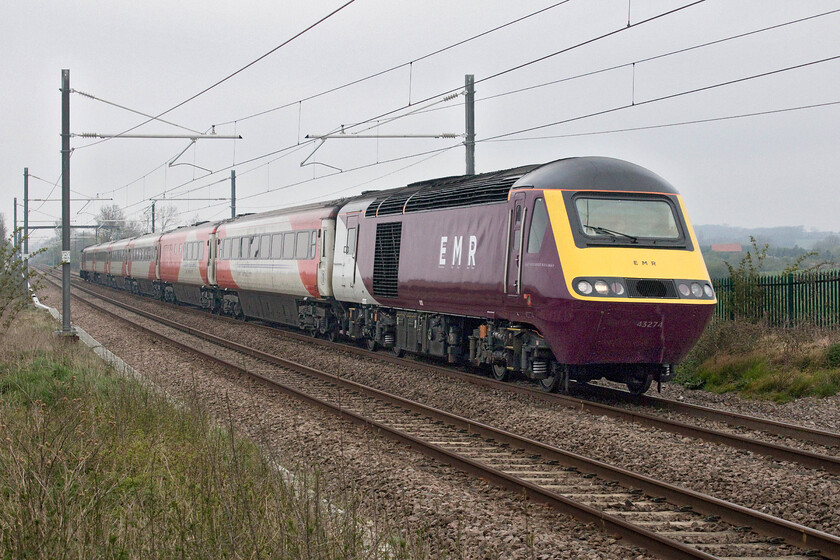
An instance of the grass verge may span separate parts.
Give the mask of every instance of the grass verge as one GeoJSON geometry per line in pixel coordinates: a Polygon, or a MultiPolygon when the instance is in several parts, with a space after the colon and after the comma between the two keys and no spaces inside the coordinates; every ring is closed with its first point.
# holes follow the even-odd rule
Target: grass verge
{"type": "Polygon", "coordinates": [[[63,342],[52,334],[54,326],[44,313],[25,312],[0,341],[0,558],[336,558],[421,557],[425,555],[384,534],[371,534],[359,518],[354,496],[347,496],[339,509],[325,506],[320,473],[299,469],[295,478],[287,476],[249,440],[213,423],[195,402],[176,407],[161,394],[117,374],[82,345],[63,342]]]}
{"type": "Polygon", "coordinates": [[[706,330],[698,343],[680,366],[675,381],[691,388],[699,388],[718,393],[735,391],[745,397],[787,402],[797,398],[810,396],[823,397],[840,393],[840,333],[806,326],[783,329],[772,329],[765,326],[743,322],[715,320],[706,330]]]}

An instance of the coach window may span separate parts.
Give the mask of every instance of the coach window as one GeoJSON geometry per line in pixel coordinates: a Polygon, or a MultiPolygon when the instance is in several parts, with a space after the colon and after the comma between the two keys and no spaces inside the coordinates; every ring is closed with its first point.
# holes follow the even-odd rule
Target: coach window
{"type": "Polygon", "coordinates": [[[541,197],[535,200],[533,212],[531,219],[527,251],[529,253],[539,253],[548,224],[548,216],[545,202],[541,197]]]}
{"type": "Polygon", "coordinates": [[[204,248],[204,244],[199,242],[198,245],[198,259],[201,260],[203,259],[204,248]]]}
{"type": "Polygon", "coordinates": [[[249,239],[250,247],[250,251],[249,255],[251,259],[255,259],[260,258],[260,240],[259,236],[255,236],[249,239]]]}
{"type": "Polygon", "coordinates": [[[250,241],[250,237],[245,236],[241,238],[241,247],[240,258],[245,259],[249,258],[250,241]]]}
{"type": "Polygon", "coordinates": [[[295,259],[306,259],[308,255],[309,249],[309,231],[303,232],[297,232],[295,255],[295,259]]]}
{"type": "Polygon", "coordinates": [[[282,256],[282,234],[273,234],[271,237],[271,259],[280,259],[282,256]]]}
{"type": "Polygon", "coordinates": [[[222,259],[226,260],[230,260],[230,249],[231,245],[229,239],[224,239],[221,246],[222,250],[222,259]]]}
{"type": "Polygon", "coordinates": [[[260,239],[260,259],[268,259],[270,256],[270,247],[271,237],[268,235],[262,235],[260,239]]]}
{"type": "Polygon", "coordinates": [[[283,259],[293,259],[295,254],[295,232],[284,233],[283,250],[283,259]]]}
{"type": "Polygon", "coordinates": [[[311,233],[311,238],[309,258],[312,259],[315,257],[317,246],[317,241],[318,233],[315,229],[311,233]]]}
{"type": "Polygon", "coordinates": [[[231,239],[231,260],[239,259],[240,255],[240,251],[241,243],[240,238],[236,237],[231,239]]]}

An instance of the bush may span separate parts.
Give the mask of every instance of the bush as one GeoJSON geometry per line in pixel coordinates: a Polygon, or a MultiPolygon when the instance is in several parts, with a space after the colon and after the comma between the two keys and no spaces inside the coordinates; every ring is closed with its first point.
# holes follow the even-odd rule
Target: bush
{"type": "Polygon", "coordinates": [[[831,368],[840,368],[840,343],[835,343],[828,347],[826,351],[825,358],[826,365],[831,368]]]}
{"type": "Polygon", "coordinates": [[[837,331],[825,331],[809,325],[790,328],[770,328],[765,325],[740,321],[727,321],[715,320],[709,325],[699,341],[679,367],[675,381],[690,389],[703,389],[717,393],[734,391],[748,397],[772,399],[781,402],[805,396],[830,396],[840,391],[840,345],[837,331]]]}
{"type": "MultiPolygon", "coordinates": [[[[20,258],[22,241],[17,240],[22,228],[18,228],[8,239],[0,239],[0,320],[0,333],[7,329],[18,313],[30,303],[31,299],[30,291],[33,293],[40,287],[40,277],[31,269],[27,267],[25,262],[20,258]],[[31,286],[30,290],[26,290],[27,283],[31,286]]],[[[46,249],[42,249],[32,254],[33,257],[46,249]]]]}

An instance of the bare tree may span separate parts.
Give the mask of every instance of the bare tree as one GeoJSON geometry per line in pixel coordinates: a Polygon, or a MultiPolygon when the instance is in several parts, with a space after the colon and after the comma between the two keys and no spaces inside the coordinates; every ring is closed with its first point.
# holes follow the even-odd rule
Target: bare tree
{"type": "Polygon", "coordinates": [[[118,204],[103,206],[95,217],[96,222],[99,227],[99,237],[100,241],[108,241],[131,237],[138,235],[142,232],[142,227],[140,223],[136,221],[126,219],[125,214],[118,204]]]}
{"type": "Polygon", "coordinates": [[[179,223],[179,210],[173,205],[165,205],[156,207],[156,230],[162,232],[177,226],[179,223]]]}
{"type": "MultiPolygon", "coordinates": [[[[179,210],[173,205],[165,205],[163,206],[156,206],[155,211],[155,232],[162,232],[175,227],[179,225],[179,210]]],[[[152,217],[151,206],[143,212],[144,222],[144,230],[151,233],[152,227],[152,217]]]]}

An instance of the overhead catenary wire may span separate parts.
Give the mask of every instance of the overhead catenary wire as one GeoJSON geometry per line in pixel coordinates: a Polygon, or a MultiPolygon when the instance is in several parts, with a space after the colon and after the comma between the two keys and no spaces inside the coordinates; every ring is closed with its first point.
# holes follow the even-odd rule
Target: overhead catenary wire
{"type": "Polygon", "coordinates": [[[71,89],[69,93],[74,93],[79,95],[114,107],[158,121],[193,133],[201,135],[202,133],[198,131],[154,116],[110,101],[98,97],[88,93],[73,89],[71,89]]]}
{"type": "Polygon", "coordinates": [[[503,29],[521,22],[567,3],[572,0],[563,0],[520,17],[451,44],[411,60],[365,76],[311,95],[277,106],[235,119],[215,124],[218,126],[222,126],[240,122],[303,103],[366,81],[384,75],[402,68],[409,67],[414,64],[503,29]]]}
{"type": "MultiPolygon", "coordinates": [[[[822,59],[723,82],[638,102],[627,104],[620,106],[541,125],[477,140],[477,142],[490,142],[525,132],[581,120],[588,118],[622,110],[641,106],[699,92],[735,84],[813,65],[840,59],[840,55],[822,59]]],[[[840,102],[830,102],[799,107],[771,110],[711,119],[699,119],[692,122],[676,123],[669,126],[677,126],[681,124],[691,124],[746,117],[834,105],[840,102]]],[[[404,156],[331,173],[317,178],[319,179],[366,168],[381,164],[424,155],[447,151],[462,145],[459,143],[448,147],[404,156]]],[[[308,183],[314,179],[307,179],[267,190],[239,199],[244,200],[308,183]]],[[[640,130],[655,127],[639,127],[640,130]]]]}
{"type": "MultiPolygon", "coordinates": [[[[707,0],[696,0],[690,3],[639,21],[628,26],[619,28],[553,52],[481,78],[474,81],[475,85],[494,79],[549,59],[622,33],[698,5],[703,3],[707,0]]],[[[346,130],[381,120],[388,116],[421,103],[425,103],[436,98],[460,91],[464,86],[460,86],[427,97],[356,123],[345,125],[346,130]]]]}
{"type": "MultiPolygon", "coordinates": [[[[659,101],[705,90],[761,77],[768,75],[823,62],[833,60],[838,57],[829,58],[781,69],[766,73],[750,76],[727,82],[712,85],[663,97],[648,100],[636,103],[637,106],[651,103],[655,101],[659,101]]],[[[743,33],[733,37],[722,39],[667,53],[643,60],[651,60],[665,56],[722,42],[726,40],[730,40],[763,31],[780,27],[794,23],[837,12],[839,10],[834,10],[825,13],[773,26],[759,30],[755,30],[747,33],[743,33]]],[[[583,115],[570,120],[544,124],[537,127],[510,132],[502,135],[478,140],[480,142],[528,140],[507,138],[509,136],[523,133],[529,131],[552,126],[573,120],[578,120],[597,115],[605,114],[604,110],[587,115],[583,115]]],[[[673,126],[678,126],[682,124],[694,124],[698,122],[710,122],[716,120],[724,120],[732,118],[742,118],[748,116],[756,116],[762,114],[768,114],[787,111],[796,110],[801,108],[787,108],[782,109],[753,113],[742,115],[733,115],[709,119],[700,119],[692,121],[684,121],[684,123],[671,123],[660,125],[652,125],[648,127],[637,127],[639,130],[656,127],[673,126]]],[[[567,80],[572,78],[566,78],[562,80],[557,80],[543,84],[539,84],[525,88],[481,99],[486,100],[492,98],[528,90],[558,82],[567,80]]],[[[810,106],[803,106],[801,109],[831,105],[836,102],[822,104],[817,104],[810,106]]],[[[260,196],[266,194],[266,192],[273,192],[281,189],[271,189],[269,191],[258,193],[249,197],[260,196]]],[[[605,112],[610,112],[631,107],[632,105],[624,106],[611,109],[605,112]]],[[[597,131],[590,134],[599,134],[610,133],[613,131],[597,131]]],[[[249,162],[269,156],[267,154],[256,158],[250,158],[249,162]]],[[[436,110],[436,109],[425,108],[416,112],[436,110]]],[[[623,66],[627,66],[632,63],[624,64],[610,69],[619,68],[623,66]]],[[[302,183],[295,184],[282,187],[280,188],[287,188],[302,183]]],[[[359,168],[352,168],[345,171],[352,171],[359,168]]],[[[224,180],[214,182],[213,184],[224,182],[224,180]]],[[[485,81],[491,77],[481,79],[481,81],[485,81]]],[[[413,106],[423,101],[419,101],[411,105],[413,106]]],[[[208,186],[204,185],[197,188],[205,188],[208,186]]],[[[287,149],[298,146],[291,146],[283,149],[287,149]]],[[[408,157],[417,157],[417,155],[405,156],[408,157]]],[[[460,144],[451,147],[454,148],[460,146],[460,144]]],[[[318,179],[333,175],[333,174],[318,178],[318,179]]],[[[356,123],[355,127],[363,123],[356,123]]],[[[607,69],[598,71],[601,72],[606,71],[607,69]]],[[[258,168],[252,168],[249,172],[258,168]]],[[[184,184],[189,184],[195,181],[192,181],[184,184]]],[[[615,132],[623,131],[619,129],[615,132]]],[[[360,168],[371,166],[367,165],[360,168]]],[[[633,129],[624,129],[628,131],[633,129]]],[[[550,137],[557,137],[559,136],[548,136],[550,137]]],[[[277,153],[278,151],[272,152],[277,153]]]]}
{"type": "MultiPolygon", "coordinates": [[[[631,29],[641,26],[687,9],[705,2],[705,0],[696,0],[690,3],[639,21],[628,27],[623,27],[586,40],[554,52],[520,64],[475,81],[476,84],[496,78],[581,47],[607,38],[631,29]]],[[[388,116],[419,104],[426,103],[440,97],[451,95],[456,92],[460,92],[463,86],[456,88],[450,89],[414,102],[361,121],[345,126],[345,130],[381,120],[388,116]]],[[[241,162],[211,173],[210,175],[243,164],[241,162]]],[[[269,155],[262,155],[252,159],[261,159],[269,155]]],[[[288,149],[293,146],[288,146],[280,150],[288,149]]],[[[170,191],[181,187],[173,187],[170,191]]],[[[340,130],[339,126],[333,131],[340,130]]],[[[303,141],[299,145],[304,145],[303,141]]]]}
{"type": "MultiPolygon", "coordinates": [[[[557,79],[543,82],[475,99],[476,103],[482,102],[507,96],[522,93],[549,86],[567,82],[645,63],[715,45],[761,33],[766,32],[801,23],[834,14],[840,13],[840,8],[797,19],[710,41],[691,46],[678,49],[628,62],[557,79]]],[[[408,116],[413,116],[448,109],[462,107],[462,103],[440,107],[431,106],[418,109],[409,113],[388,119],[385,123],[408,116]]]]}
{"type": "MultiPolygon", "coordinates": [[[[460,143],[445,148],[404,156],[386,161],[359,167],[308,179],[280,186],[271,191],[281,190],[304,184],[310,183],[336,175],[384,163],[391,163],[395,161],[428,155],[428,157],[422,159],[374,178],[318,196],[315,200],[321,200],[333,197],[341,193],[353,190],[420,164],[433,158],[437,157],[450,150],[459,147],[460,143]]],[[[260,192],[242,198],[239,200],[248,200],[266,194],[266,192],[260,192]]],[[[206,206],[196,210],[202,210],[224,205],[220,203],[206,206]]]]}
{"type": "MultiPolygon", "coordinates": [[[[158,114],[139,124],[125,130],[119,134],[115,135],[115,137],[128,133],[173,111],[192,101],[239,74],[272,54],[319,25],[344,9],[356,0],[348,0],[348,1],[325,16],[316,21],[272,49],[204,89],[158,114]]],[[[76,149],[90,147],[112,139],[107,138],[92,143],[77,147],[76,149]]]]}
{"type": "Polygon", "coordinates": [[[477,140],[476,142],[487,142],[494,140],[562,124],[611,113],[629,108],[642,106],[723,87],[770,76],[785,72],[799,69],[840,59],[840,55],[834,56],[756,74],[688,90],[641,101],[634,101],[630,103],[598,111],[584,115],[569,118],[530,127],[477,140]]]}
{"type": "MultiPolygon", "coordinates": [[[[511,142],[580,137],[631,132],[700,124],[778,114],[797,111],[814,109],[840,105],[840,101],[827,102],[793,107],[714,117],[667,123],[593,131],[521,138],[499,138],[482,140],[486,142],[511,142]]],[[[629,108],[633,106],[625,106],[629,108]]]]}
{"type": "MultiPolygon", "coordinates": [[[[306,97],[243,117],[219,123],[212,126],[222,126],[234,124],[285,108],[298,105],[300,111],[302,103],[346,88],[405,67],[415,62],[419,62],[508,27],[516,24],[567,3],[572,0],[562,0],[550,5],[490,29],[438,49],[407,62],[382,70],[306,97]]],[[[128,187],[149,175],[167,164],[164,162],[148,173],[139,178],[132,181],[125,185],[105,192],[109,194],[128,187]]],[[[243,162],[236,163],[234,158],[233,164],[227,169],[243,164],[243,162]]],[[[300,130],[298,130],[298,138],[300,138],[300,130]]],[[[270,154],[263,157],[270,157],[270,154]]]]}

